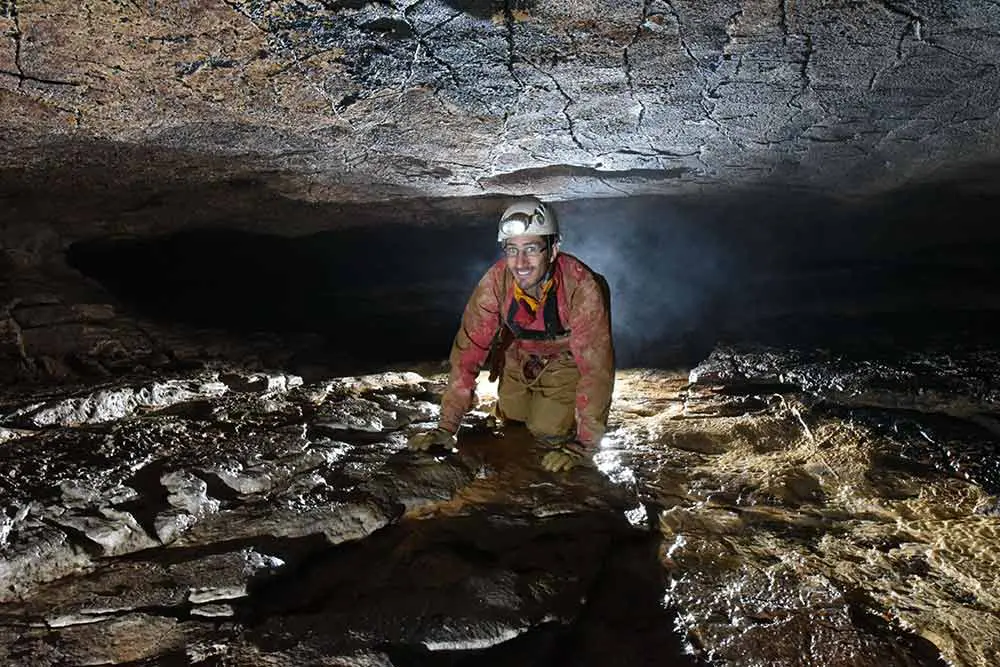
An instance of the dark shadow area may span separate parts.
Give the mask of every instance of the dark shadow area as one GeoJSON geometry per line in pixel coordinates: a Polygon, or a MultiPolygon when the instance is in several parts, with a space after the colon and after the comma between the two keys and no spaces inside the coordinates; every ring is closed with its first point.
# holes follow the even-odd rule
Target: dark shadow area
{"type": "MultiPolygon", "coordinates": [[[[563,251],[573,253],[607,277],[611,287],[616,346],[621,367],[696,363],[720,342],[747,342],[864,351],[934,343],[990,341],[1000,324],[1000,230],[992,222],[997,200],[940,187],[897,193],[871,202],[846,202],[809,194],[756,191],[706,199],[650,197],[557,202],[564,233],[563,251]]],[[[306,332],[321,335],[328,357],[387,362],[445,359],[467,297],[497,254],[494,233],[496,199],[462,202],[400,201],[386,222],[291,237],[202,226],[168,235],[125,240],[103,239],[77,242],[69,249],[69,262],[141,314],[162,320],[235,331],[306,332]],[[422,224],[402,224],[411,217],[422,224]]]]}
{"type": "Polygon", "coordinates": [[[458,11],[463,12],[479,19],[489,19],[497,15],[502,15],[506,12],[517,11],[529,11],[534,9],[536,3],[532,0],[445,0],[445,4],[458,11]]]}
{"type": "Polygon", "coordinates": [[[873,472],[898,469],[909,470],[935,470],[973,482],[990,494],[1000,493],[1000,444],[995,423],[988,416],[974,415],[970,418],[918,410],[837,406],[832,403],[819,406],[819,414],[828,414],[860,424],[901,444],[899,451],[883,451],[878,453],[880,464],[873,472]]]}
{"type": "Polygon", "coordinates": [[[264,651],[296,651],[298,637],[324,637],[319,643],[327,654],[346,654],[363,646],[358,637],[382,637],[379,647],[398,667],[541,667],[602,667],[609,665],[692,667],[700,663],[685,653],[684,637],[675,630],[676,611],[661,605],[667,577],[658,559],[658,535],[629,529],[621,515],[583,513],[543,519],[487,516],[441,518],[428,522],[410,522],[387,528],[359,542],[341,545],[320,552],[294,570],[263,577],[237,605],[246,639],[264,651]]]}
{"type": "Polygon", "coordinates": [[[429,229],[394,225],[371,229],[353,229],[294,238],[217,229],[194,230],[163,237],[121,241],[97,241],[74,244],[67,257],[72,266],[97,280],[136,311],[160,320],[242,332],[319,333],[325,340],[328,353],[389,362],[446,357],[462,308],[477,277],[456,272],[455,256],[489,267],[495,248],[481,242],[479,230],[467,228],[429,229]]]}

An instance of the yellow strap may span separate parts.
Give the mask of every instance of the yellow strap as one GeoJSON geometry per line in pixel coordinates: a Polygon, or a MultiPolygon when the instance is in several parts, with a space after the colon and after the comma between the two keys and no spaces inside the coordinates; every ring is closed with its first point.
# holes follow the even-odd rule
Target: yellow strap
{"type": "Polygon", "coordinates": [[[554,278],[550,278],[542,287],[540,299],[536,299],[522,290],[515,280],[514,287],[515,299],[525,302],[533,311],[537,313],[541,303],[544,302],[547,295],[554,282],[554,278]]]}

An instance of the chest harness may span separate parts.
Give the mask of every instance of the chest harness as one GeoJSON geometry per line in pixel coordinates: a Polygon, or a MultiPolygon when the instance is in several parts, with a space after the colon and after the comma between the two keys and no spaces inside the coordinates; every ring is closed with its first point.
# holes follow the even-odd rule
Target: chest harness
{"type": "Polygon", "coordinates": [[[546,297],[543,307],[544,330],[537,330],[525,329],[518,324],[515,319],[519,305],[518,299],[516,297],[511,300],[511,304],[506,317],[506,323],[516,340],[554,340],[565,336],[571,332],[562,326],[559,317],[557,293],[558,289],[554,286],[546,297]]]}

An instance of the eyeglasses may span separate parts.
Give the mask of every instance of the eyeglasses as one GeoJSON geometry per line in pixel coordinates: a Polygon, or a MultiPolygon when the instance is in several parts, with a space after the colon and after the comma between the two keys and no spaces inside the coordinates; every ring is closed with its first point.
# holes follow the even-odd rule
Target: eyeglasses
{"type": "Polygon", "coordinates": [[[548,246],[544,244],[531,243],[519,248],[516,245],[506,244],[502,246],[503,253],[509,258],[515,258],[520,254],[530,258],[538,257],[548,250],[548,246]]]}

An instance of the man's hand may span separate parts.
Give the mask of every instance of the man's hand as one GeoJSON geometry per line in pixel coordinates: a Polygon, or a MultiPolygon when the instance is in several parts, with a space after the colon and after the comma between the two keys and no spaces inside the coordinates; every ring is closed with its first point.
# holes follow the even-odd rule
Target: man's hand
{"type": "Polygon", "coordinates": [[[555,449],[545,454],[540,463],[544,469],[551,472],[566,472],[590,459],[587,452],[583,447],[576,443],[567,443],[562,445],[558,445],[555,449]]]}
{"type": "Polygon", "coordinates": [[[438,426],[435,430],[418,433],[410,437],[407,444],[408,448],[412,451],[425,451],[436,446],[445,448],[449,450],[455,448],[457,441],[456,435],[438,426]]]}

